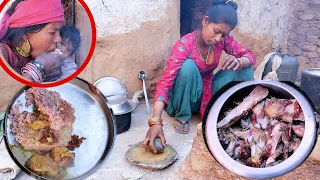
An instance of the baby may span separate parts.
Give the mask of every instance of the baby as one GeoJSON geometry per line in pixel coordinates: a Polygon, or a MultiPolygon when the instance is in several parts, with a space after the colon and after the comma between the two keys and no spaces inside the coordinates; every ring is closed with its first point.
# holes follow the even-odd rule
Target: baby
{"type": "Polygon", "coordinates": [[[57,48],[54,53],[63,53],[66,57],[66,59],[64,59],[64,64],[61,68],[61,75],[59,79],[57,80],[61,80],[66,78],[73,74],[77,69],[77,65],[72,57],[74,54],[79,48],[81,43],[81,37],[80,33],[78,29],[72,26],[65,26],[61,28],[60,33],[62,39],[61,43],[58,43],[57,48]]]}

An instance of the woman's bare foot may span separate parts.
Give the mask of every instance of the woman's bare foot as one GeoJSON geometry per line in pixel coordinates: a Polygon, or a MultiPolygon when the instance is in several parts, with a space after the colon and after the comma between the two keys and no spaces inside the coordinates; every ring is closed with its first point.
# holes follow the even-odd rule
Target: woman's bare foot
{"type": "Polygon", "coordinates": [[[186,122],[182,122],[176,119],[175,120],[173,124],[174,128],[175,131],[181,134],[188,134],[189,130],[189,126],[188,121],[186,122]]]}

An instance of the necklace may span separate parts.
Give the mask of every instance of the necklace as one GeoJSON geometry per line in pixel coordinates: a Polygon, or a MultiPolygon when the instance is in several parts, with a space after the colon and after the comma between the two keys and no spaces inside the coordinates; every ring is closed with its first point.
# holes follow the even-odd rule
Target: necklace
{"type": "Polygon", "coordinates": [[[202,55],[202,53],[201,55],[198,45],[197,37],[196,40],[196,44],[198,52],[198,53],[203,61],[207,64],[208,64],[207,61],[211,50],[211,46],[209,46],[209,49],[205,60],[202,55]]]}

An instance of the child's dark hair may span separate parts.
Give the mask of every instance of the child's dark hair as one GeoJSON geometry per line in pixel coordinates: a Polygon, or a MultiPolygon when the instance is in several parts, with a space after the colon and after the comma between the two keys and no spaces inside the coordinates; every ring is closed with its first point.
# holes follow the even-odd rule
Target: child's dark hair
{"type": "Polygon", "coordinates": [[[234,29],[236,26],[238,22],[237,9],[237,5],[234,1],[222,0],[212,0],[212,7],[209,8],[206,14],[209,18],[209,23],[212,22],[217,24],[220,23],[226,24],[230,25],[231,29],[234,29]]]}
{"type": "Polygon", "coordinates": [[[60,31],[60,34],[62,39],[68,39],[71,43],[73,50],[71,54],[72,55],[79,49],[81,42],[81,37],[80,33],[78,29],[72,26],[63,26],[60,31]]]}
{"type": "MultiPolygon", "coordinates": [[[[43,23],[45,24],[42,24],[30,26],[18,28],[9,28],[5,36],[2,40],[10,42],[17,46],[21,40],[24,34],[25,35],[30,33],[34,33],[38,32],[45,27],[48,23],[43,23]]],[[[17,0],[13,2],[11,6],[8,10],[7,13],[11,16],[18,5],[20,3],[24,1],[25,0],[17,0]]]]}

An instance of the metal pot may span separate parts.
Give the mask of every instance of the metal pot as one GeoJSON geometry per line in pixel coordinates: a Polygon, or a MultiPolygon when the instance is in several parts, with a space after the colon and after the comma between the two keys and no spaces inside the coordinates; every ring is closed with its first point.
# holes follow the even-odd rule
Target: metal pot
{"type": "Polygon", "coordinates": [[[113,77],[106,76],[108,77],[99,78],[94,84],[94,85],[104,96],[106,100],[107,106],[111,109],[115,116],[115,120],[117,129],[116,134],[120,134],[127,131],[130,128],[131,124],[131,112],[136,108],[137,104],[137,102],[133,99],[128,99],[127,96],[127,91],[125,85],[119,80],[113,77]]]}
{"type": "Polygon", "coordinates": [[[312,69],[307,69],[302,72],[301,79],[301,89],[306,93],[313,103],[314,107],[315,105],[315,109],[319,114],[320,112],[320,72],[320,68],[310,68],[312,69]]]}
{"type": "Polygon", "coordinates": [[[316,123],[314,111],[308,100],[304,96],[302,93],[292,86],[282,82],[276,81],[257,81],[250,81],[242,82],[232,86],[224,92],[220,92],[222,95],[214,97],[208,106],[204,120],[203,131],[206,144],[209,150],[216,160],[225,168],[238,175],[248,178],[271,178],[280,176],[293,170],[297,167],[309,156],[315,144],[316,136],[316,123]],[[237,100],[243,100],[257,85],[261,85],[269,89],[271,95],[277,98],[296,98],[300,105],[305,116],[305,132],[300,145],[297,149],[288,159],[277,165],[264,168],[255,168],[243,165],[232,159],[225,151],[221,145],[217,133],[217,125],[219,114],[225,111],[226,108],[233,102],[237,100]]]}

